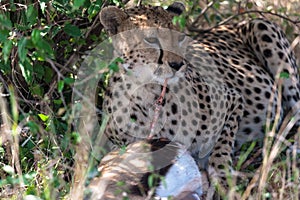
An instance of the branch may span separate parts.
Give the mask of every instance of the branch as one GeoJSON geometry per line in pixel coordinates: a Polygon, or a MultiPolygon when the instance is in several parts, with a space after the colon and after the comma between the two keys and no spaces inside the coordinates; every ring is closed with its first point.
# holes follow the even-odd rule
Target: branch
{"type": "Polygon", "coordinates": [[[138,5],[138,7],[142,5],[142,0],[138,0],[137,7],[138,5]]]}
{"type": "Polygon", "coordinates": [[[275,13],[267,11],[251,10],[247,11],[244,11],[244,12],[233,15],[227,18],[216,25],[208,29],[199,29],[195,27],[194,28],[192,24],[188,29],[189,31],[196,32],[204,32],[209,31],[221,25],[227,24],[230,21],[239,16],[240,16],[252,13],[257,13],[263,16],[266,14],[272,15],[283,19],[288,21],[293,24],[297,26],[300,26],[300,20],[292,20],[289,18],[285,16],[275,13]]]}
{"type": "Polygon", "coordinates": [[[193,28],[197,27],[200,20],[202,16],[206,13],[208,9],[212,7],[217,0],[214,0],[208,4],[201,12],[199,15],[191,25],[192,29],[193,28]]]}

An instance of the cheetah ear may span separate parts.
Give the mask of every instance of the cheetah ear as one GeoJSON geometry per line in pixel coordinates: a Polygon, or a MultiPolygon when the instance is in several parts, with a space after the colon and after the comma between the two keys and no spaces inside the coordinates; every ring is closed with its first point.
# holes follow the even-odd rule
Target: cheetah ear
{"type": "Polygon", "coordinates": [[[114,6],[110,6],[102,9],[99,16],[101,22],[104,27],[108,32],[111,35],[118,34],[117,29],[120,24],[129,17],[125,12],[118,8],[114,6]]]}
{"type": "Polygon", "coordinates": [[[179,15],[183,13],[185,10],[185,5],[183,3],[179,2],[175,2],[169,6],[166,10],[171,13],[175,15],[179,15]]]}

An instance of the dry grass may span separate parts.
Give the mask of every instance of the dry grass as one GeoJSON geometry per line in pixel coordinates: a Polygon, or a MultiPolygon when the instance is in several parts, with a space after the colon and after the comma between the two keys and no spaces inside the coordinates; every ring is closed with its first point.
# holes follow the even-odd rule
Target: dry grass
{"type": "MultiPolygon", "coordinates": [[[[33,195],[47,200],[52,199],[66,199],[71,190],[70,199],[74,198],[75,192],[78,198],[82,198],[86,176],[89,176],[96,163],[94,158],[89,159],[89,150],[99,151],[99,148],[90,144],[90,139],[83,138],[84,142],[78,143],[81,137],[74,142],[73,137],[77,137],[75,133],[71,136],[72,131],[70,131],[72,116],[67,116],[65,121],[56,122],[42,121],[35,115],[22,109],[27,108],[22,99],[14,98],[15,93],[11,90],[11,98],[0,96],[1,125],[0,130],[0,199],[22,199],[27,195],[33,195]],[[67,128],[56,129],[61,132],[55,132],[50,126],[67,126],[67,128]],[[65,129],[71,135],[65,135],[65,129]],[[72,185],[71,175],[74,181],[72,185]],[[19,105],[21,101],[23,106],[19,105]]],[[[287,139],[286,135],[292,132],[291,127],[295,119],[299,118],[299,114],[294,117],[290,114],[279,130],[270,129],[266,134],[263,148],[255,147],[253,151],[241,165],[236,174],[237,178],[233,178],[234,192],[237,188],[243,199],[256,199],[296,200],[300,199],[300,158],[299,153],[300,145],[300,130],[293,130],[296,134],[287,139]],[[263,161],[259,158],[264,154],[263,161]]],[[[238,15],[239,19],[244,19],[250,16],[262,16],[258,13],[253,13],[242,16],[240,12],[247,9],[247,5],[253,4],[252,10],[270,11],[279,15],[260,13],[278,23],[283,29],[292,43],[292,49],[296,52],[298,66],[300,66],[300,35],[300,23],[291,23],[278,15],[286,16],[293,21],[299,20],[300,6],[298,0],[280,1],[280,0],[262,1],[225,1],[219,2],[219,8],[213,7],[207,11],[206,16],[200,19],[199,23],[202,28],[213,26],[216,22],[215,16],[221,16],[222,20],[234,15],[238,15]],[[207,18],[211,19],[209,24],[207,18]]],[[[51,83],[44,98],[39,101],[40,107],[35,106],[36,99],[28,99],[27,103],[31,104],[30,109],[36,108],[35,112],[53,114],[61,118],[66,116],[62,114],[58,114],[48,106],[49,100],[47,95],[64,98],[64,94],[55,92],[58,78],[51,83]]],[[[57,72],[73,71],[73,68],[67,69],[69,63],[79,56],[77,51],[69,54],[66,63],[50,63],[61,67],[57,72]]],[[[204,9],[208,4],[203,1],[194,1],[204,9]]],[[[167,4],[167,1],[151,1],[156,4],[167,4]]],[[[189,16],[196,18],[200,12],[194,12],[189,16]]],[[[71,109],[64,105],[64,113],[68,113],[71,109]]],[[[17,62],[17,52],[12,56],[14,62],[17,62]]],[[[193,6],[188,6],[190,12],[193,6]]],[[[20,77],[21,72],[17,72],[20,77]]],[[[237,160],[243,155],[239,155],[237,160]]],[[[62,17],[61,21],[66,20],[62,17]]],[[[0,88],[3,82],[2,78],[0,88]]],[[[63,52],[61,55],[66,56],[63,52]]],[[[67,104],[71,102],[63,102],[67,104]]]]}

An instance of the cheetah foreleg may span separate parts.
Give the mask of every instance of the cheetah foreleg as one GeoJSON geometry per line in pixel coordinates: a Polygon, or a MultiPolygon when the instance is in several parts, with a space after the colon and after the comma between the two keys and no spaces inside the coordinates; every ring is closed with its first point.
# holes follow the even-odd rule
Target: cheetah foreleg
{"type": "Polygon", "coordinates": [[[232,103],[229,107],[230,109],[233,108],[229,114],[227,120],[224,125],[223,129],[211,154],[209,160],[209,165],[208,169],[209,177],[211,183],[217,186],[218,193],[222,196],[227,196],[229,193],[229,182],[232,172],[232,155],[236,134],[238,130],[238,125],[243,113],[244,108],[243,101],[242,97],[238,94],[235,93],[232,98],[232,103]]]}

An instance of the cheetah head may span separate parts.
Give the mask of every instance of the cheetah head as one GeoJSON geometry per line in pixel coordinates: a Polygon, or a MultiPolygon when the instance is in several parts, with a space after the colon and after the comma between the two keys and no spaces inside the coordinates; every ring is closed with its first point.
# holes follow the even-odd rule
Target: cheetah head
{"type": "Polygon", "coordinates": [[[163,83],[166,78],[168,78],[170,84],[171,80],[178,81],[178,78],[183,76],[186,67],[182,56],[188,43],[187,37],[183,34],[177,31],[178,27],[172,23],[173,16],[180,15],[185,9],[182,3],[175,2],[166,9],[156,6],[143,6],[122,10],[116,7],[112,6],[102,9],[100,16],[100,20],[104,27],[112,38],[116,56],[121,57],[125,63],[121,64],[125,71],[129,72],[137,77],[143,77],[143,80],[153,80],[163,83]]]}

